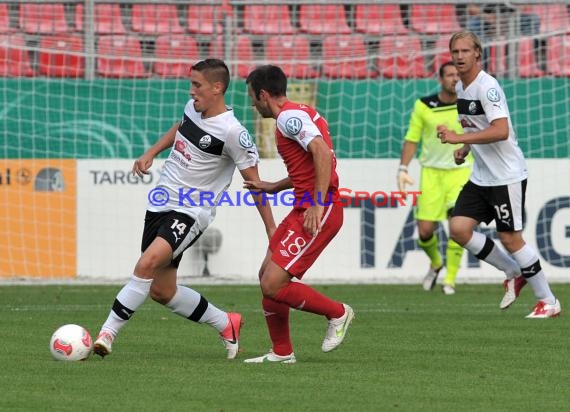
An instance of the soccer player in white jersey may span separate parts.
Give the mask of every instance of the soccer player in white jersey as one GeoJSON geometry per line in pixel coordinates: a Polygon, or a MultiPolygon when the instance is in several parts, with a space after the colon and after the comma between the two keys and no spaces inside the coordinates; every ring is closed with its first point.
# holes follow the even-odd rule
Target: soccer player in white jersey
{"type": "MultiPolygon", "coordinates": [[[[239,169],[244,180],[258,180],[258,153],[249,133],[235,117],[233,111],[225,105],[224,96],[230,81],[229,71],[225,63],[217,59],[206,59],[193,65],[191,69],[191,98],[186,105],[182,120],[173,125],[165,134],[134,163],[132,173],[141,176],[148,173],[154,158],[161,152],[170,148],[170,155],[166,160],[156,187],[152,193],[161,195],[155,197],[149,196],[141,247],[142,253],[136,264],[131,278],[117,295],[110,312],[94,344],[94,352],[103,357],[111,353],[112,344],[118,333],[146,299],[148,295],[154,300],[170,309],[174,313],[197,323],[206,323],[217,330],[227,351],[227,358],[234,359],[238,353],[240,328],[242,321],[241,314],[224,312],[209,302],[199,293],[188,287],[177,284],[177,271],[183,252],[195,242],[213,220],[216,208],[200,198],[201,194],[207,194],[214,204],[230,184],[235,168],[239,169]]],[[[275,224],[270,206],[258,195],[253,196],[269,237],[275,232],[275,224]]]]}
{"type": "Polygon", "coordinates": [[[262,117],[276,119],[276,143],[277,149],[287,168],[287,177],[276,182],[245,181],[245,187],[269,193],[275,193],[293,187],[295,198],[293,208],[280,224],[270,240],[268,251],[260,269],[259,277],[262,294],[262,306],[272,345],[271,352],[258,357],[246,359],[246,363],[262,363],[267,362],[296,363],[290,336],[289,315],[291,308],[324,316],[328,321],[328,327],[321,348],[325,352],[330,352],[342,343],[355,312],[349,305],[333,300],[300,281],[305,273],[341,228],[343,220],[343,208],[338,195],[339,179],[336,170],[336,161],[327,122],[313,107],[289,101],[286,95],[287,79],[281,68],[266,64],[255,69],[247,76],[248,92],[253,104],[262,117]]]}
{"type": "Polygon", "coordinates": [[[454,152],[455,162],[462,163],[469,152],[473,152],[474,164],[470,179],[459,195],[450,224],[451,237],[477,257],[505,272],[507,278],[504,283],[505,294],[500,304],[500,309],[506,309],[515,301],[525,283],[530,285],[538,301],[527,318],[551,318],[561,314],[561,304],[552,292],[540,264],[538,253],[524,241],[522,234],[525,193],[528,174],[525,160],[516,138],[504,93],[497,80],[481,69],[482,44],[473,32],[463,31],[454,34],[450,40],[449,46],[453,61],[459,72],[460,82],[456,85],[458,98],[457,102],[459,117],[465,133],[458,134],[443,125],[438,127],[438,136],[443,143],[464,144],[454,152]],[[511,256],[502,251],[492,240],[474,229],[481,221],[489,223],[494,219],[500,241],[511,256]]]}

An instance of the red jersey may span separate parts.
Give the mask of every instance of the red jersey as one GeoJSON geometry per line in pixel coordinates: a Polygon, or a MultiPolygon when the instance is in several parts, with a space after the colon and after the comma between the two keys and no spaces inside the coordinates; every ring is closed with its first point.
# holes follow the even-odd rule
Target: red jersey
{"type": "Polygon", "coordinates": [[[287,102],[283,107],[277,118],[276,141],[277,149],[286,166],[289,177],[292,182],[295,195],[295,206],[306,208],[313,204],[334,201],[338,200],[339,179],[336,170],[336,161],[327,122],[315,109],[306,105],[291,102],[287,102]],[[315,170],[312,156],[308,149],[308,144],[317,136],[321,136],[333,154],[332,167],[328,191],[331,195],[322,193],[320,199],[313,199],[315,187],[315,170]]]}

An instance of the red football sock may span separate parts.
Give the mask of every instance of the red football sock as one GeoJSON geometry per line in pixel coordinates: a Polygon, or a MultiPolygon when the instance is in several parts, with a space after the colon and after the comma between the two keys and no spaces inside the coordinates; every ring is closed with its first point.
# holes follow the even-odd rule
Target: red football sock
{"type": "Polygon", "coordinates": [[[344,315],[344,308],[342,304],[331,299],[305,284],[298,282],[290,282],[288,285],[280,289],[274,299],[279,302],[285,303],[292,308],[325,316],[329,319],[334,318],[338,318],[344,315]]]}
{"type": "Polygon", "coordinates": [[[289,322],[289,306],[269,298],[263,297],[262,301],[262,305],[266,322],[268,327],[270,337],[273,346],[272,348],[274,353],[278,355],[285,356],[291,354],[293,350],[292,344],[290,339],[289,322]]]}

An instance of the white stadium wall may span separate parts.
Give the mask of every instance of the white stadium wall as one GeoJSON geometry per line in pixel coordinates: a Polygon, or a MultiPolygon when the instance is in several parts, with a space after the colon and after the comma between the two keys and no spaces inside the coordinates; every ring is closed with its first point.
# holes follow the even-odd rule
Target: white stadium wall
{"type": "MultiPolygon", "coordinates": [[[[122,160],[79,160],[77,166],[77,273],[80,280],[122,280],[129,276],[139,255],[144,215],[148,194],[156,182],[161,161],[156,161],[151,174],[144,182],[129,176],[132,161],[122,160]]],[[[426,256],[419,249],[405,252],[405,248],[414,249],[417,233],[411,221],[411,206],[363,208],[363,201],[358,208],[354,206],[345,209],[345,222],[340,233],[307,274],[308,282],[401,283],[417,283],[423,278],[428,264],[426,256]]],[[[560,263],[560,259],[570,260],[570,180],[570,162],[563,160],[529,160],[530,178],[527,193],[525,239],[541,252],[542,265],[551,281],[569,281],[570,273],[560,263]]],[[[256,283],[258,267],[265,253],[267,242],[263,226],[253,206],[233,206],[226,204],[219,207],[213,226],[222,232],[221,246],[217,253],[209,255],[208,264],[212,280],[249,283],[256,283]]],[[[338,167],[342,187],[357,192],[389,192],[395,190],[395,174],[398,160],[340,160],[338,167]]],[[[457,282],[499,282],[504,276],[493,267],[465,255],[457,282]]],[[[200,277],[205,263],[196,247],[185,253],[180,266],[180,276],[200,277]]],[[[280,159],[262,160],[260,171],[263,179],[270,180],[283,178],[284,167],[280,159]]],[[[236,199],[238,190],[243,195],[241,176],[237,172],[228,193],[231,199],[236,199]]],[[[277,222],[289,211],[288,206],[279,205],[273,209],[277,222]]],[[[417,181],[419,166],[414,162],[411,172],[417,181]]]]}

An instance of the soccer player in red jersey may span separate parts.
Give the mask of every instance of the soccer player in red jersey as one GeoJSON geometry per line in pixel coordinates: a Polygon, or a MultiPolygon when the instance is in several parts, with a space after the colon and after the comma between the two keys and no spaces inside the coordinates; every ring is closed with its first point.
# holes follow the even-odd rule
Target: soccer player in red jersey
{"type": "Polygon", "coordinates": [[[262,305],[272,344],[272,350],[263,356],[244,360],[248,363],[276,362],[296,363],[289,331],[289,312],[291,308],[325,316],[328,320],[328,328],[322,346],[323,352],[329,352],[341,344],[355,313],[350,306],[333,300],[300,281],[305,273],[341,228],[343,220],[343,208],[338,195],[339,178],[336,172],[336,161],[326,120],[313,108],[303,104],[293,103],[286,98],[287,79],[281,68],[271,65],[265,65],[257,68],[250,73],[246,81],[251,101],[262,117],[276,119],[276,141],[277,149],[286,166],[288,177],[276,182],[245,181],[245,188],[271,193],[293,188],[295,196],[293,209],[280,224],[270,240],[269,249],[261,267],[259,275],[261,289],[263,294],[262,305]]]}

